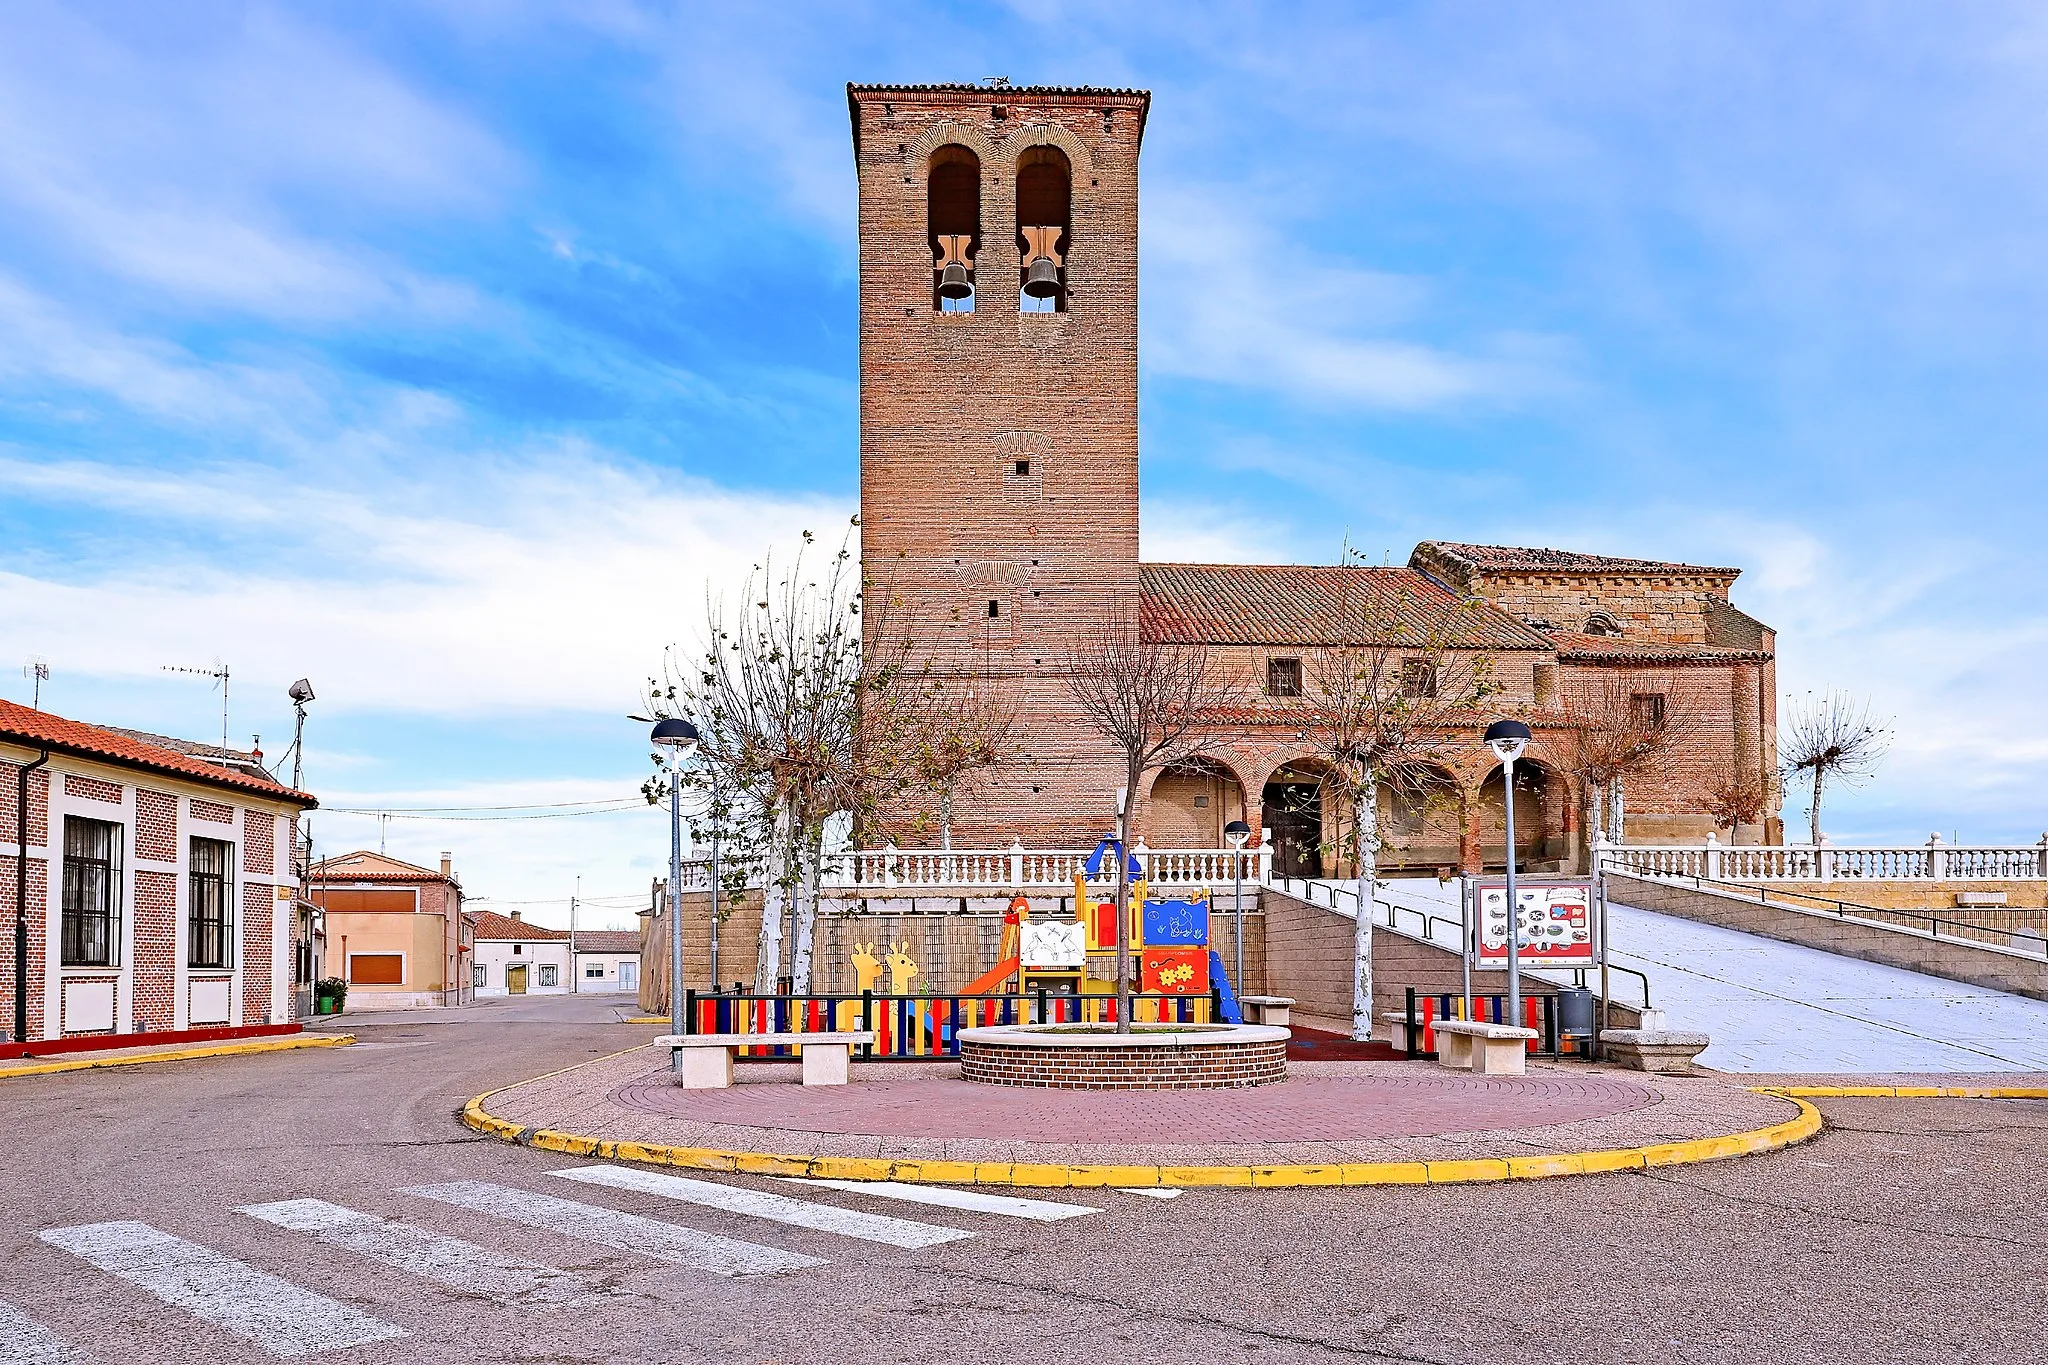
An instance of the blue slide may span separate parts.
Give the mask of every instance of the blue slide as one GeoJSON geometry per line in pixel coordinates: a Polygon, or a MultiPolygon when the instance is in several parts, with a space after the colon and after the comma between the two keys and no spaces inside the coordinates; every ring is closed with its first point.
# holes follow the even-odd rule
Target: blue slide
{"type": "Polygon", "coordinates": [[[1222,1021],[1231,1024],[1243,1024],[1242,1012],[1231,981],[1226,973],[1219,953],[1212,948],[1209,952],[1209,961],[1211,981],[1218,995],[1222,1021]]]}

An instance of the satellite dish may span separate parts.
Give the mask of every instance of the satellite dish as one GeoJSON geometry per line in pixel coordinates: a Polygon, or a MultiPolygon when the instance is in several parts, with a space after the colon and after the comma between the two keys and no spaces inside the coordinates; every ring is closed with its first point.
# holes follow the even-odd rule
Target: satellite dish
{"type": "Polygon", "coordinates": [[[301,678],[293,683],[288,690],[288,697],[296,704],[302,705],[315,699],[315,694],[309,679],[301,678]]]}

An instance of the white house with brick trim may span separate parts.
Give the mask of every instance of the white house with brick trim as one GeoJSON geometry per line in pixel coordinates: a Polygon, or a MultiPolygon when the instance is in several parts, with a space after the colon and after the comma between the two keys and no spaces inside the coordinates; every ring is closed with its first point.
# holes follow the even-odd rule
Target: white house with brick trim
{"type": "Polygon", "coordinates": [[[254,756],[64,718],[0,700],[0,1021],[13,1050],[41,1041],[136,1034],[227,1033],[287,1025],[293,1018],[294,934],[299,883],[292,861],[299,816],[317,801],[272,779],[254,756]],[[26,972],[17,971],[14,934],[17,917],[27,930],[26,972]]]}
{"type": "Polygon", "coordinates": [[[517,910],[508,916],[482,910],[464,914],[474,936],[473,986],[477,998],[508,995],[569,993],[572,964],[568,932],[526,923],[517,910]]]}
{"type": "Polygon", "coordinates": [[[637,992],[639,986],[640,934],[637,930],[579,930],[573,936],[573,955],[575,960],[577,989],[582,992],[637,992]]]}

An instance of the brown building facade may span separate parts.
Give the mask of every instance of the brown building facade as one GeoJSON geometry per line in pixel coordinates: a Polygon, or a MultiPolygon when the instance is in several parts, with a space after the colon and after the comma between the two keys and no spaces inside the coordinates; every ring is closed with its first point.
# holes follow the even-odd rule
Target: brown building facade
{"type": "MultiPolygon", "coordinates": [[[[1144,91],[992,84],[848,87],[859,186],[861,515],[865,573],[945,669],[1015,700],[1023,752],[953,807],[956,846],[1082,845],[1113,824],[1121,769],[1069,700],[1060,660],[1091,622],[1136,609],[1149,630],[1204,642],[1250,698],[1235,714],[1217,717],[1221,751],[1205,762],[1150,776],[1138,796],[1141,826],[1155,847],[1216,846],[1228,819],[1272,830],[1285,867],[1317,876],[1327,872],[1333,820],[1313,804],[1314,756],[1286,678],[1332,639],[1331,603],[1383,592],[1456,623],[1453,656],[1484,660],[1501,687],[1489,705],[1530,720],[1537,734],[1515,791],[1518,843],[1529,861],[1570,867],[1584,859],[1587,794],[1561,755],[1569,701],[1597,677],[1694,721],[1684,753],[1625,784],[1631,838],[1699,839],[1713,828],[1704,793],[1736,775],[1775,767],[1774,635],[1728,601],[1737,571],[1535,549],[1425,542],[1402,569],[1140,564],[1138,552],[1137,231],[1138,156],[1150,100],[1144,91]]],[[[1434,869],[1499,861],[1505,798],[1473,717],[1470,760],[1437,775],[1454,797],[1413,804],[1391,788],[1381,798],[1390,865],[1434,869]]],[[[1763,823],[1732,832],[1754,841],[1763,823]]]]}

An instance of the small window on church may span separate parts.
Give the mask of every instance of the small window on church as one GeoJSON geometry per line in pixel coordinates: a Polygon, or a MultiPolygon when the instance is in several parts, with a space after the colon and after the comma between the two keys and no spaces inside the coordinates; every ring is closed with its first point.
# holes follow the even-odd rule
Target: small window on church
{"type": "Polygon", "coordinates": [[[1413,699],[1432,698],[1438,695],[1438,670],[1431,660],[1420,658],[1411,658],[1402,661],[1400,673],[1402,695],[1413,699]]]}
{"type": "Polygon", "coordinates": [[[1631,718],[1636,728],[1648,731],[1661,730],[1667,721],[1666,695],[1662,693],[1633,693],[1630,698],[1631,718]]]}
{"type": "Polygon", "coordinates": [[[987,617],[990,619],[998,619],[1000,616],[1000,603],[996,600],[990,600],[987,604],[987,617]]]}
{"type": "Polygon", "coordinates": [[[1586,634],[1606,637],[1622,635],[1621,623],[1613,616],[1605,612],[1595,612],[1587,619],[1584,629],[1586,634]]]}
{"type": "Polygon", "coordinates": [[[1266,691],[1269,695],[1277,697],[1300,697],[1302,693],[1302,670],[1300,658],[1274,658],[1268,659],[1266,691]]]}
{"type": "Polygon", "coordinates": [[[1019,476],[1028,476],[1031,471],[1031,462],[1027,459],[1019,459],[1014,462],[1015,473],[1019,476]]]}

